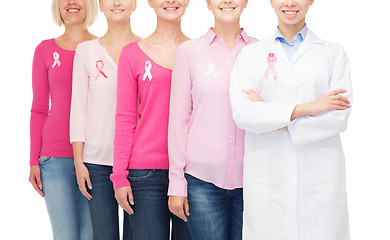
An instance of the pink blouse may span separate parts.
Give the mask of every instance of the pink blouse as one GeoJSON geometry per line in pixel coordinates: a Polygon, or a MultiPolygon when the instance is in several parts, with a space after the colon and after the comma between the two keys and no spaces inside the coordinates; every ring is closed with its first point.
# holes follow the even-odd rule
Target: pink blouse
{"type": "Polygon", "coordinates": [[[230,50],[222,38],[209,29],[206,35],[196,39],[185,42],[178,48],[172,76],[172,82],[168,139],[169,147],[170,171],[169,175],[170,181],[168,195],[181,196],[187,196],[187,183],[183,173],[189,174],[204,181],[212,183],[221,188],[228,189],[242,188],[243,182],[243,165],[244,131],[237,128],[233,120],[229,97],[229,86],[230,74],[238,54],[245,45],[253,43],[257,40],[248,36],[243,29],[230,50]]]}

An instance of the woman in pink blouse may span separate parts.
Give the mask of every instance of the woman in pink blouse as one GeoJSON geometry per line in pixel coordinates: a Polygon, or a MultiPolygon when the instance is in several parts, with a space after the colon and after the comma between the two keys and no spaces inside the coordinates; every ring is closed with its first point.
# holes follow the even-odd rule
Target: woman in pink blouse
{"type": "Polygon", "coordinates": [[[172,69],[177,46],[188,39],[181,31],[181,19],[188,5],[188,0],[148,0],[149,5],[155,10],[157,18],[157,28],[152,35],[138,42],[131,43],[123,48],[119,61],[118,70],[116,122],[114,144],[114,160],[113,173],[111,177],[115,191],[115,196],[118,202],[128,214],[125,214],[125,229],[131,230],[135,239],[160,240],[168,240],[170,235],[170,219],[172,219],[172,239],[180,239],[187,240],[191,239],[187,224],[182,220],[172,215],[168,208],[168,171],[169,165],[167,140],[170,91],[172,69]]]}
{"type": "Polygon", "coordinates": [[[169,127],[169,157],[170,161],[169,184],[169,208],[173,213],[189,223],[191,235],[194,240],[234,240],[242,238],[243,194],[242,190],[243,182],[243,162],[244,132],[237,127],[233,120],[229,99],[229,88],[230,74],[236,58],[243,47],[256,41],[247,35],[244,30],[240,28],[240,16],[247,4],[247,0],[235,0],[231,1],[217,0],[207,0],[208,9],[213,12],[215,19],[215,27],[208,30],[205,36],[183,43],[178,48],[172,76],[172,82],[169,127]]]}
{"type": "Polygon", "coordinates": [[[34,57],[32,74],[33,100],[31,111],[31,136],[30,181],[38,193],[44,198],[49,215],[54,239],[72,240],[77,239],[92,239],[92,231],[88,203],[86,199],[81,195],[77,185],[73,157],[72,146],[69,140],[69,121],[71,96],[73,60],[77,43],[96,38],[88,32],[87,27],[93,23],[97,13],[97,4],[95,0],[52,0],[52,10],[55,21],[60,26],[65,25],[65,33],[60,37],[42,41],[36,48],[34,57]]]}
{"type": "MultiPolygon", "coordinates": [[[[75,167],[79,187],[84,196],[89,200],[89,204],[94,236],[94,240],[119,240],[118,204],[115,198],[113,187],[110,177],[112,171],[117,85],[117,66],[122,48],[129,43],[140,39],[131,31],[130,17],[136,6],[136,0],[100,0],[100,9],[107,19],[108,27],[107,33],[102,37],[79,44],[77,48],[74,61],[72,95],[70,122],[70,139],[73,145],[75,167]]],[[[131,235],[125,231],[123,239],[132,239],[131,235]]]]}

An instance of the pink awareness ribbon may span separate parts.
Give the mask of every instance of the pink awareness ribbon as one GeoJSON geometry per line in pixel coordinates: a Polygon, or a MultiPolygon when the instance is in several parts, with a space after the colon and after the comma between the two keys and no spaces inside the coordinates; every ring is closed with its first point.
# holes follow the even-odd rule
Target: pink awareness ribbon
{"type": "Polygon", "coordinates": [[[276,73],[275,65],[277,61],[277,59],[274,53],[270,53],[266,60],[268,65],[268,67],[265,72],[264,75],[267,79],[269,75],[271,71],[272,73],[273,74],[275,81],[278,76],[277,71],[276,73]]]}
{"type": "Polygon", "coordinates": [[[104,64],[102,60],[98,60],[96,63],[96,67],[99,72],[99,73],[100,74],[96,75],[95,79],[96,81],[99,77],[101,73],[102,74],[104,78],[108,78],[106,74],[103,72],[104,66],[104,64]]]}
{"type": "Polygon", "coordinates": [[[61,64],[61,63],[59,59],[60,55],[56,52],[53,52],[53,56],[54,62],[52,66],[53,69],[57,64],[60,68],[61,64]]]}

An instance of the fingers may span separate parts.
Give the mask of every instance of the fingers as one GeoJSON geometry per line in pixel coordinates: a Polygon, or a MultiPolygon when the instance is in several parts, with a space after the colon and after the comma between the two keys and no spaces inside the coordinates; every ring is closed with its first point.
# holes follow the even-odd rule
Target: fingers
{"type": "Polygon", "coordinates": [[[127,194],[128,202],[132,205],[134,205],[134,200],[131,188],[130,186],[130,192],[129,190],[127,194]]]}
{"type": "Polygon", "coordinates": [[[337,100],[342,101],[348,104],[350,104],[350,102],[346,97],[339,95],[334,95],[336,96],[332,96],[331,99],[333,100],[337,100]]]}
{"type": "Polygon", "coordinates": [[[255,90],[251,89],[247,90],[243,89],[242,91],[246,94],[248,99],[249,99],[253,102],[261,102],[263,101],[261,97],[255,90]]]}
{"type": "Polygon", "coordinates": [[[184,204],[184,209],[187,216],[191,215],[190,214],[189,211],[189,207],[188,200],[187,198],[184,204]]]}
{"type": "Polygon", "coordinates": [[[347,92],[346,91],[345,89],[335,89],[337,90],[333,90],[328,93],[329,96],[335,95],[343,93],[347,92]]]}
{"type": "Polygon", "coordinates": [[[92,190],[92,184],[89,176],[87,177],[86,178],[87,185],[90,190],[92,190]]]}
{"type": "Polygon", "coordinates": [[[38,193],[41,197],[44,197],[44,194],[42,190],[42,182],[40,176],[36,175],[31,175],[29,179],[30,183],[32,184],[34,188],[38,193]]]}
{"type": "Polygon", "coordinates": [[[131,215],[135,213],[134,212],[132,208],[131,208],[129,203],[127,199],[128,198],[125,198],[121,199],[117,199],[118,203],[127,213],[131,215]]]}
{"type": "Polygon", "coordinates": [[[169,200],[168,201],[168,205],[171,212],[176,216],[180,218],[184,221],[187,222],[187,220],[184,210],[184,208],[187,215],[188,217],[189,215],[189,210],[188,199],[183,197],[174,196],[170,196],[169,200]]]}
{"type": "Polygon", "coordinates": [[[184,221],[187,222],[187,219],[184,213],[183,206],[175,208],[173,214],[180,218],[184,221]]]}
{"type": "Polygon", "coordinates": [[[348,103],[341,100],[337,100],[333,103],[336,105],[341,106],[346,108],[350,108],[351,107],[348,103]]]}
{"type": "Polygon", "coordinates": [[[338,95],[334,100],[332,100],[330,104],[331,104],[330,109],[333,110],[345,110],[351,107],[350,102],[344,97],[338,95]]]}
{"type": "Polygon", "coordinates": [[[134,205],[133,195],[132,194],[131,187],[128,186],[126,187],[119,188],[115,190],[115,197],[118,203],[127,213],[131,215],[135,213],[134,212],[130,205],[130,202],[131,200],[131,204],[134,205]]]}
{"type": "MultiPolygon", "coordinates": [[[[91,184],[89,179],[89,176],[88,178],[84,178],[79,182],[78,183],[80,191],[88,200],[91,200],[92,199],[92,195],[87,191],[86,186],[86,182],[90,184],[91,184]]],[[[91,187],[87,186],[91,189],[93,188],[91,187]]],[[[93,185],[89,185],[91,186],[93,185]]]]}

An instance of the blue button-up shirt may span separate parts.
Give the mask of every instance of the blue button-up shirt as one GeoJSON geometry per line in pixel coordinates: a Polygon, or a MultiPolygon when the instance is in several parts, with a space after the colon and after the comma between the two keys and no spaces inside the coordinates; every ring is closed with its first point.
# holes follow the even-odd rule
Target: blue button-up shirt
{"type": "Polygon", "coordinates": [[[293,37],[291,43],[289,43],[286,39],[281,33],[278,27],[275,34],[275,40],[276,40],[280,41],[289,60],[291,62],[298,48],[303,41],[306,36],[308,29],[306,25],[298,32],[298,34],[293,37]]]}

